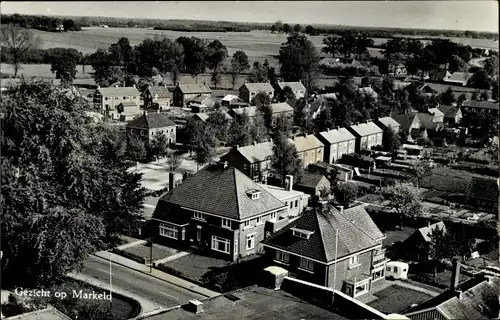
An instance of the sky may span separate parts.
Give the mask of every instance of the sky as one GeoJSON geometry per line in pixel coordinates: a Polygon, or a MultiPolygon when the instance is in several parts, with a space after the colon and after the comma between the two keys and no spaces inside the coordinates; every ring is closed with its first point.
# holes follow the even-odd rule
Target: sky
{"type": "Polygon", "coordinates": [[[281,19],[284,23],[348,25],[352,26],[390,27],[487,31],[498,32],[499,17],[498,2],[493,0],[453,1],[428,1],[156,1],[90,2],[1,2],[1,13],[90,16],[137,18],[206,20],[221,21],[264,22],[271,23],[281,19]]]}

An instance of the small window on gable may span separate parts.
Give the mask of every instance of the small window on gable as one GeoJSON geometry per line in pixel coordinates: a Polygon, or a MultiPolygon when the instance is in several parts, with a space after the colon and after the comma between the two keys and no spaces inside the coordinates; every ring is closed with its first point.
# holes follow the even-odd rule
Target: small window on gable
{"type": "Polygon", "coordinates": [[[244,221],[243,225],[244,227],[248,227],[250,224],[250,220],[246,220],[248,221],[244,221]]]}
{"type": "Polygon", "coordinates": [[[260,195],[261,191],[256,189],[251,189],[247,191],[247,195],[253,200],[261,198],[260,197],[260,195]]]}
{"type": "Polygon", "coordinates": [[[225,227],[230,228],[231,226],[231,221],[228,219],[222,218],[222,226],[225,227]]]}
{"type": "Polygon", "coordinates": [[[293,235],[297,237],[305,239],[309,239],[310,237],[314,232],[312,231],[301,229],[295,228],[291,228],[293,235]]]}
{"type": "Polygon", "coordinates": [[[277,213],[276,212],[272,212],[270,216],[270,220],[273,221],[275,221],[277,217],[277,213]]]}

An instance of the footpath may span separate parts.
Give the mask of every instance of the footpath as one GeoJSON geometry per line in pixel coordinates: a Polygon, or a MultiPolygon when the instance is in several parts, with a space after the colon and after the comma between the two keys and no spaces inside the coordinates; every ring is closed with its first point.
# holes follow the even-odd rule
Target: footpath
{"type": "Polygon", "coordinates": [[[188,281],[179,278],[154,268],[153,267],[150,273],[150,267],[144,264],[139,263],[126,258],[116,254],[106,251],[99,251],[93,255],[106,260],[111,260],[112,262],[137,271],[142,273],[156,278],[187,290],[209,298],[220,296],[220,293],[215,292],[197,285],[188,281]]]}

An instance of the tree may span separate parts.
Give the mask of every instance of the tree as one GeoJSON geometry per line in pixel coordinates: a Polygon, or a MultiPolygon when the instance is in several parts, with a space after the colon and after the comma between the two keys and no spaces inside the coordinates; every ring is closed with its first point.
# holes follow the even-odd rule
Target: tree
{"type": "MultiPolygon", "coordinates": [[[[103,139],[111,134],[106,126],[94,123],[85,114],[91,107],[85,99],[74,94],[68,89],[38,81],[34,83],[22,83],[19,87],[4,95],[0,105],[6,110],[3,126],[1,169],[2,177],[0,204],[3,210],[1,225],[2,230],[1,241],[10,245],[2,247],[2,286],[7,287],[14,285],[31,288],[44,287],[64,278],[69,272],[80,270],[89,254],[105,249],[105,242],[110,242],[116,234],[125,233],[137,228],[146,191],[140,185],[141,175],[126,172],[124,163],[117,164],[106,159],[110,152],[109,143],[103,139]]],[[[118,155],[111,159],[121,159],[118,155]]]]}
{"type": "Polygon", "coordinates": [[[131,65],[133,61],[133,49],[127,37],[121,37],[116,43],[112,44],[109,48],[109,55],[112,65],[121,69],[122,73],[127,74],[131,69],[131,65]]]}
{"type": "Polygon", "coordinates": [[[432,173],[433,168],[429,161],[425,160],[420,160],[413,165],[410,172],[412,176],[416,182],[417,187],[420,189],[421,184],[424,178],[432,173]]]}
{"type": "Polygon", "coordinates": [[[81,29],[81,28],[74,20],[70,19],[66,19],[64,20],[63,21],[63,25],[64,31],[80,31],[81,29]]]}
{"type": "Polygon", "coordinates": [[[484,70],[481,70],[476,72],[470,80],[472,87],[479,89],[489,90],[491,87],[491,80],[488,76],[484,70]]]}
{"type": "Polygon", "coordinates": [[[293,31],[296,33],[300,33],[302,30],[302,26],[299,24],[295,24],[293,28],[293,31]]]}
{"type": "Polygon", "coordinates": [[[213,157],[215,154],[215,148],[211,140],[207,138],[201,141],[194,147],[194,151],[195,153],[194,159],[197,165],[197,172],[199,169],[199,167],[211,162],[213,157]]]}
{"type": "Polygon", "coordinates": [[[182,159],[180,157],[179,153],[178,153],[174,151],[168,151],[166,155],[167,156],[167,160],[166,163],[169,169],[169,173],[170,172],[174,173],[179,168],[182,163],[182,159]]]}
{"type": "Polygon", "coordinates": [[[331,54],[333,58],[339,51],[338,37],[332,36],[330,36],[323,39],[323,43],[324,47],[322,47],[321,51],[327,54],[331,54]]]}
{"type": "Polygon", "coordinates": [[[287,136],[291,133],[293,125],[292,120],[291,118],[282,114],[277,117],[276,122],[274,129],[274,133],[282,133],[286,135],[287,136]]]}
{"type": "Polygon", "coordinates": [[[420,216],[424,213],[424,208],[421,197],[420,192],[415,186],[410,183],[402,183],[387,188],[384,193],[389,201],[389,205],[398,215],[400,219],[400,229],[402,229],[403,218],[411,218],[413,219],[420,216]]]}
{"type": "Polygon", "coordinates": [[[334,127],[334,120],[332,119],[331,110],[328,105],[320,111],[319,117],[318,115],[314,121],[315,123],[315,127],[317,131],[317,132],[321,132],[325,131],[330,130],[334,127]]]}
{"type": "Polygon", "coordinates": [[[89,63],[92,67],[94,71],[93,76],[95,83],[100,86],[105,87],[109,86],[114,80],[114,75],[109,55],[105,50],[99,48],[96,52],[89,56],[89,63]]]}
{"type": "Polygon", "coordinates": [[[229,138],[229,143],[232,145],[245,146],[249,144],[250,144],[251,140],[250,131],[249,133],[248,122],[247,125],[243,125],[240,121],[232,121],[230,125],[228,134],[229,138]]]}
{"type": "Polygon", "coordinates": [[[383,53],[386,60],[388,64],[389,68],[394,64],[402,61],[403,59],[403,53],[406,52],[406,42],[401,38],[392,38],[386,42],[385,47],[383,53]]]}
{"type": "Polygon", "coordinates": [[[267,138],[268,134],[268,131],[264,117],[261,111],[257,110],[256,114],[253,118],[252,120],[253,120],[249,130],[250,136],[252,141],[254,141],[258,143],[264,142],[267,138]]]}
{"type": "Polygon", "coordinates": [[[462,104],[466,99],[467,101],[467,97],[465,93],[462,93],[457,99],[457,106],[460,106],[458,107],[462,106],[462,104]]]}
{"type": "Polygon", "coordinates": [[[446,105],[450,105],[456,101],[455,97],[451,88],[452,87],[448,87],[448,89],[444,92],[441,94],[440,99],[442,104],[446,105]]]}
{"type": "MultiPolygon", "coordinates": [[[[214,40],[208,44],[207,48],[207,52],[206,61],[208,68],[212,70],[215,78],[221,73],[221,64],[228,56],[227,48],[218,40],[214,40]]],[[[218,81],[214,81],[215,88],[217,88],[218,81]]]]}
{"type": "Polygon", "coordinates": [[[277,20],[279,21],[275,22],[275,25],[274,23],[277,32],[280,33],[283,31],[283,24],[281,20],[277,20]]]}
{"type": "Polygon", "coordinates": [[[42,43],[41,39],[33,34],[30,30],[23,29],[17,26],[9,24],[10,25],[3,25],[0,32],[1,37],[0,42],[3,50],[9,59],[9,63],[14,67],[14,78],[17,78],[18,72],[20,70],[22,62],[29,53],[38,49],[42,43]]]}
{"type": "Polygon", "coordinates": [[[274,25],[271,25],[270,29],[271,33],[275,33],[277,30],[277,29],[276,25],[272,24],[274,25]]]}
{"type": "Polygon", "coordinates": [[[340,54],[344,55],[344,57],[349,58],[356,50],[356,38],[352,35],[353,34],[349,31],[342,33],[341,37],[337,39],[338,49],[340,54]]]}
{"type": "Polygon", "coordinates": [[[269,77],[268,76],[268,71],[260,62],[256,61],[253,64],[253,68],[249,76],[248,77],[248,81],[252,83],[260,83],[268,81],[269,77]]]}
{"type": "Polygon", "coordinates": [[[491,57],[485,61],[484,70],[487,76],[494,80],[498,80],[499,69],[498,56],[493,56],[491,57]]]}
{"type": "Polygon", "coordinates": [[[137,163],[143,161],[147,158],[147,147],[145,142],[138,136],[134,135],[127,138],[127,150],[126,154],[128,159],[137,163]]]}
{"type": "Polygon", "coordinates": [[[165,134],[157,134],[152,141],[150,145],[151,146],[150,150],[149,150],[151,154],[149,155],[156,157],[158,161],[159,159],[160,158],[165,157],[168,153],[168,142],[167,138],[165,134]]]}
{"type": "Polygon", "coordinates": [[[357,199],[359,192],[357,185],[348,182],[346,183],[342,183],[333,187],[333,193],[337,202],[341,205],[346,207],[347,208],[357,199]]]}
{"type": "Polygon", "coordinates": [[[399,137],[393,129],[393,128],[389,126],[389,127],[385,128],[383,134],[383,143],[384,149],[391,152],[395,151],[399,149],[401,145],[401,142],[399,137]]]}
{"type": "Polygon", "coordinates": [[[232,81],[233,89],[234,89],[236,82],[237,78],[239,77],[241,73],[249,69],[250,68],[249,61],[248,57],[244,51],[239,50],[234,53],[231,60],[232,81]]]}
{"type": "Polygon", "coordinates": [[[309,35],[315,35],[316,33],[315,29],[311,25],[307,25],[305,29],[305,33],[309,35]]]}
{"type": "Polygon", "coordinates": [[[184,69],[190,74],[197,80],[197,76],[205,71],[206,66],[207,47],[205,41],[202,39],[194,37],[180,37],[175,41],[183,46],[184,56],[184,69]]]}
{"type": "Polygon", "coordinates": [[[57,79],[61,79],[62,83],[72,83],[76,76],[77,71],[76,68],[79,61],[79,57],[75,55],[71,50],[65,50],[61,55],[53,58],[51,65],[51,72],[55,73],[57,79]]]}
{"type": "Polygon", "coordinates": [[[215,112],[211,113],[206,123],[208,131],[211,131],[211,135],[213,135],[218,142],[227,142],[228,138],[229,122],[225,115],[222,111],[218,110],[215,112]]]}
{"type": "Polygon", "coordinates": [[[499,93],[499,86],[497,81],[494,81],[492,84],[491,99],[495,101],[498,101],[499,93]]]}
{"type": "Polygon", "coordinates": [[[277,74],[276,73],[275,68],[270,65],[268,59],[265,59],[263,65],[263,66],[267,72],[267,76],[268,80],[271,84],[275,84],[278,80],[277,74]]]}
{"type": "Polygon", "coordinates": [[[291,143],[286,135],[282,133],[278,133],[273,140],[272,146],[273,154],[271,158],[271,167],[277,175],[281,178],[282,185],[284,188],[287,175],[296,175],[300,174],[301,166],[301,161],[299,158],[294,144],[291,143]]]}
{"type": "Polygon", "coordinates": [[[291,105],[294,102],[296,97],[294,92],[293,91],[289,86],[285,86],[280,92],[278,98],[278,100],[281,102],[285,102],[290,101],[292,102],[291,105]]]}
{"type": "Polygon", "coordinates": [[[289,24],[285,23],[282,28],[282,32],[286,34],[288,34],[292,32],[292,28],[289,24]]]}

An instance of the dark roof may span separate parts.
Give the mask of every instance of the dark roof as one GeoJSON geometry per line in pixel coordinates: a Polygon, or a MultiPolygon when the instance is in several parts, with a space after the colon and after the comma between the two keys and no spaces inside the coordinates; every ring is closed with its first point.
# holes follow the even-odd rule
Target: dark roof
{"type": "Polygon", "coordinates": [[[212,92],[210,88],[206,85],[204,84],[180,84],[177,86],[183,94],[187,94],[204,93],[210,93],[212,92]]]}
{"type": "Polygon", "coordinates": [[[171,93],[168,87],[164,86],[150,86],[148,89],[150,93],[154,96],[155,94],[158,95],[158,98],[169,98],[171,97],[171,93]]]}
{"type": "Polygon", "coordinates": [[[403,114],[398,114],[391,117],[401,125],[400,128],[404,131],[408,131],[410,128],[416,116],[416,113],[401,113],[403,114]]]}
{"type": "Polygon", "coordinates": [[[147,113],[149,114],[144,114],[130,121],[127,125],[129,127],[149,129],[156,128],[160,128],[164,127],[175,126],[175,123],[169,119],[165,115],[158,113],[147,113]]]}
{"type": "Polygon", "coordinates": [[[392,118],[388,116],[389,117],[385,117],[379,118],[376,120],[382,125],[387,128],[390,127],[394,129],[395,128],[400,127],[400,125],[397,121],[392,118]]]}
{"type": "Polygon", "coordinates": [[[498,201],[498,189],[497,180],[493,179],[484,178],[478,177],[472,177],[467,188],[466,192],[466,196],[470,198],[483,200],[490,201],[498,201]]]}
{"type": "Polygon", "coordinates": [[[165,212],[161,208],[160,203],[168,203],[232,219],[241,220],[248,218],[267,212],[285,207],[283,203],[261,187],[244,174],[235,168],[231,167],[224,168],[221,164],[215,164],[207,167],[199,171],[160,199],[159,204],[155,211],[154,216],[161,219],[165,212]],[[256,190],[261,192],[259,198],[254,200],[246,193],[251,190],[256,190]]]}
{"type": "Polygon", "coordinates": [[[440,123],[438,122],[434,122],[434,115],[427,113],[420,112],[416,114],[420,123],[420,127],[423,128],[432,130],[436,130],[440,125],[440,123]]]}
{"type": "Polygon", "coordinates": [[[304,173],[300,179],[295,185],[305,187],[312,188],[316,188],[320,183],[322,179],[327,179],[323,175],[318,173],[304,172],[304,173]]]}
{"type": "Polygon", "coordinates": [[[252,286],[215,297],[210,299],[202,300],[203,306],[203,312],[198,314],[188,310],[184,307],[172,309],[163,313],[146,318],[149,320],[162,320],[173,319],[196,320],[246,319],[251,320],[290,319],[340,320],[348,319],[337,314],[309,303],[293,296],[282,290],[275,290],[267,288],[252,286]],[[239,299],[235,302],[233,297],[239,299]],[[232,299],[228,299],[229,293],[232,299]]]}
{"type": "Polygon", "coordinates": [[[469,100],[465,100],[467,101],[463,101],[462,106],[466,107],[482,109],[497,110],[499,110],[499,103],[497,100],[496,102],[490,101],[483,101],[469,100]]]}
{"type": "Polygon", "coordinates": [[[437,108],[442,112],[443,112],[445,118],[455,118],[456,115],[459,110],[459,108],[455,106],[447,105],[439,105],[437,108]]]}
{"type": "Polygon", "coordinates": [[[262,243],[277,249],[281,249],[302,256],[327,263],[346,256],[375,246],[381,243],[380,241],[384,236],[362,206],[355,207],[344,210],[343,214],[331,206],[327,206],[327,208],[318,211],[313,210],[305,213],[299,218],[262,241],[262,243]],[[291,231],[291,227],[315,232],[308,239],[305,239],[294,236],[291,231]],[[336,247],[336,231],[338,240],[336,247]]]}

